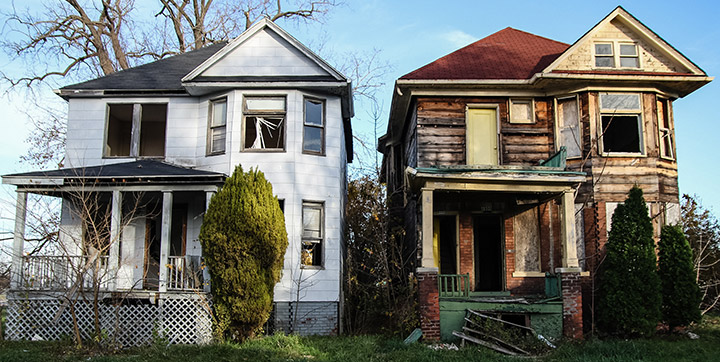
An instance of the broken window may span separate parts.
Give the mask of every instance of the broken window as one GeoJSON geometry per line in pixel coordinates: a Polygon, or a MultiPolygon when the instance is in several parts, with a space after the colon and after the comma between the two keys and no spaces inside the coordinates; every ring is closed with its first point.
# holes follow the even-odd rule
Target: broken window
{"type": "Polygon", "coordinates": [[[321,101],[310,99],[305,99],[304,106],[304,125],[303,148],[303,152],[318,154],[324,154],[324,103],[321,101]]]}
{"type": "Polygon", "coordinates": [[[515,271],[522,272],[537,272],[541,271],[540,266],[540,237],[539,226],[538,207],[534,207],[515,216],[513,221],[514,223],[513,227],[515,238],[515,271]]]}
{"type": "Polygon", "coordinates": [[[642,134],[641,109],[640,94],[632,94],[605,93],[600,95],[601,123],[602,128],[601,139],[602,149],[603,153],[625,153],[642,154],[644,148],[642,134]]]}
{"type": "Polygon", "coordinates": [[[323,228],[324,220],[324,204],[320,202],[303,202],[302,217],[303,228],[302,239],[301,264],[304,266],[322,266],[322,259],[324,232],[323,228]]]}
{"type": "Polygon", "coordinates": [[[285,146],[285,125],[286,103],[284,97],[246,97],[244,105],[244,116],[245,114],[243,149],[250,150],[284,150],[285,146]]]}
{"type": "Polygon", "coordinates": [[[527,124],[534,123],[533,101],[530,99],[510,99],[510,123],[516,123],[527,124]]]}
{"type": "Polygon", "coordinates": [[[224,98],[210,101],[209,120],[208,148],[207,150],[208,154],[220,154],[225,152],[227,115],[227,99],[224,98]]]}
{"type": "Polygon", "coordinates": [[[559,146],[565,146],[567,151],[567,157],[569,158],[581,156],[582,143],[580,123],[579,120],[579,111],[577,97],[574,96],[569,98],[557,99],[557,105],[558,125],[560,134],[558,138],[559,146]]]}
{"type": "Polygon", "coordinates": [[[673,136],[671,130],[670,118],[669,103],[668,99],[657,99],[657,108],[658,126],[659,136],[660,154],[662,158],[674,159],[673,143],[673,136]]]}
{"type": "Polygon", "coordinates": [[[140,156],[157,157],[164,157],[167,113],[167,104],[108,104],[108,116],[107,133],[104,156],[109,157],[136,157],[140,156]]]}

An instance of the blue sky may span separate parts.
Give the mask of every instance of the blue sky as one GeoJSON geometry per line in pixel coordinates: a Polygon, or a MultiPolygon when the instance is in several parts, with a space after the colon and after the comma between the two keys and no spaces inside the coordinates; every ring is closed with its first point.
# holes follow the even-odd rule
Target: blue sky
{"type": "MultiPolygon", "coordinates": [[[[567,43],[575,41],[617,6],[618,2],[602,1],[579,2],[575,1],[492,1],[430,1],[348,0],[345,5],[332,11],[326,23],[305,25],[283,22],[279,24],[312,48],[325,39],[324,53],[365,52],[380,50],[380,56],[394,67],[384,81],[386,85],[377,95],[384,107],[380,116],[380,135],[385,129],[393,83],[398,77],[472,42],[507,27],[511,27],[567,43]]],[[[705,205],[720,211],[720,193],[714,189],[716,182],[720,183],[720,172],[711,156],[719,151],[712,146],[720,143],[720,116],[712,108],[720,98],[720,80],[716,80],[685,98],[675,102],[675,116],[681,193],[698,194],[705,205]]],[[[716,26],[720,3],[716,1],[683,2],[681,7],[677,1],[628,1],[621,5],[712,76],[720,75],[720,29],[716,26]]],[[[24,102],[23,96],[15,94],[0,98],[0,171],[0,175],[29,169],[17,161],[26,148],[24,141],[29,127],[26,116],[19,112],[16,105],[24,102]]],[[[356,104],[356,116],[353,122],[354,130],[368,141],[372,140],[372,123],[367,104],[356,104]]],[[[0,196],[3,200],[12,199],[12,189],[3,186],[0,196]]],[[[7,205],[0,208],[0,218],[12,217],[7,205]]],[[[7,67],[9,63],[4,54],[0,56],[0,67],[7,67]]],[[[57,99],[53,94],[40,95],[49,101],[57,99]]],[[[0,9],[6,8],[9,3],[3,2],[0,9]]],[[[29,4],[41,2],[34,0],[29,4]]]]}

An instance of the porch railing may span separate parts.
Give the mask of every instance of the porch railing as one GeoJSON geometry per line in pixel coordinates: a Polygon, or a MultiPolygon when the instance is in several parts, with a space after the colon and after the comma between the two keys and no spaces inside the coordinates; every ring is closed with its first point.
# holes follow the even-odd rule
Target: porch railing
{"type": "Polygon", "coordinates": [[[37,290],[66,290],[72,288],[80,280],[78,287],[85,289],[92,289],[96,287],[102,290],[107,290],[109,281],[115,276],[108,275],[108,256],[101,256],[94,258],[87,256],[24,256],[22,262],[20,289],[37,290]]]}
{"type": "Polygon", "coordinates": [[[190,290],[203,289],[204,280],[203,275],[204,264],[202,258],[199,256],[169,256],[167,265],[168,271],[167,290],[190,290]]]}
{"type": "Polygon", "coordinates": [[[457,298],[468,297],[470,289],[469,274],[438,274],[438,283],[439,297],[455,297],[457,298]]]}

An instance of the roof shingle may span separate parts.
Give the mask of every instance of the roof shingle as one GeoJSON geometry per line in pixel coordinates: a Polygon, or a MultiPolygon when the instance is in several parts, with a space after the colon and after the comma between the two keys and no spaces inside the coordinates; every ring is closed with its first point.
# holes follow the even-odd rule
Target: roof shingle
{"type": "Polygon", "coordinates": [[[536,73],[540,72],[565,51],[570,45],[508,27],[443,57],[401,77],[401,79],[414,80],[446,79],[451,80],[510,79],[529,79],[536,73]]]}

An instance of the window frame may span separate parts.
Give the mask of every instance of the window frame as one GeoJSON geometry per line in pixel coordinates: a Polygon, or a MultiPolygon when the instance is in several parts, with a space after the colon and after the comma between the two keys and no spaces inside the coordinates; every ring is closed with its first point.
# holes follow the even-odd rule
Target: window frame
{"type": "Polygon", "coordinates": [[[136,158],[151,159],[165,159],[167,152],[168,109],[169,102],[165,101],[134,102],[120,101],[110,101],[105,103],[105,117],[104,134],[102,146],[102,159],[109,159],[136,158]],[[151,156],[141,155],[141,145],[142,137],[141,133],[142,125],[142,105],[165,105],[165,127],[164,134],[165,138],[164,142],[163,155],[159,156],[151,156]],[[108,145],[110,126],[110,107],[113,105],[132,105],[131,131],[130,140],[130,146],[128,155],[108,155],[108,145]]]}
{"type": "Polygon", "coordinates": [[[510,98],[509,102],[508,113],[508,122],[511,124],[535,124],[536,122],[534,100],[534,98],[510,98]],[[513,117],[513,111],[512,111],[514,103],[521,104],[529,104],[529,113],[530,117],[529,119],[515,120],[513,117]]]}
{"type": "Polygon", "coordinates": [[[228,115],[229,112],[228,107],[228,96],[223,96],[225,97],[221,97],[208,100],[208,122],[206,146],[206,156],[211,156],[225,154],[227,149],[227,139],[228,131],[227,133],[228,115]],[[223,146],[221,151],[213,151],[213,130],[220,127],[224,128],[225,138],[225,143],[223,146]],[[222,102],[226,103],[225,104],[225,123],[221,126],[213,126],[215,105],[222,102]]]}
{"type": "Polygon", "coordinates": [[[643,117],[643,106],[642,93],[605,92],[600,92],[598,95],[598,112],[599,136],[598,134],[600,154],[606,157],[642,157],[646,156],[646,144],[644,132],[643,117]],[[603,116],[635,116],[637,120],[638,139],[639,145],[639,152],[628,152],[606,151],[604,141],[603,116]],[[639,108],[630,110],[612,109],[603,108],[602,99],[602,95],[630,95],[637,96],[639,108]]]}
{"type": "Polygon", "coordinates": [[[300,261],[300,267],[306,269],[324,269],[325,261],[325,242],[326,238],[325,227],[325,201],[309,200],[302,200],[301,209],[301,226],[300,261]],[[305,237],[305,227],[304,212],[306,207],[320,210],[319,231],[321,235],[318,237],[305,237]],[[320,260],[318,264],[304,264],[302,253],[305,248],[306,239],[309,242],[320,246],[320,260]]]}
{"type": "Polygon", "coordinates": [[[576,156],[570,156],[568,153],[567,159],[575,159],[582,158],[583,154],[583,131],[581,110],[580,99],[578,95],[574,94],[575,95],[570,95],[555,97],[554,102],[556,133],[556,138],[555,142],[556,146],[556,152],[560,151],[560,146],[568,147],[563,141],[562,131],[565,125],[562,115],[559,110],[559,102],[561,101],[574,100],[576,108],[578,121],[578,136],[577,134],[578,146],[581,154],[576,156]]]}
{"type": "Polygon", "coordinates": [[[323,99],[313,97],[309,97],[305,96],[303,99],[303,116],[302,153],[312,155],[325,156],[326,152],[325,142],[326,138],[326,101],[323,99]],[[317,152],[312,150],[305,149],[305,131],[306,127],[317,128],[321,129],[321,151],[317,152]],[[309,102],[321,105],[322,109],[321,116],[321,126],[316,125],[307,123],[307,102],[309,102]]]}
{"type": "Polygon", "coordinates": [[[671,108],[671,103],[670,99],[656,96],[656,112],[657,122],[659,155],[662,159],[674,161],[676,160],[674,130],[671,108]],[[667,127],[663,127],[663,123],[661,120],[661,112],[658,106],[662,102],[664,111],[663,118],[667,123],[667,127]],[[669,139],[670,149],[666,150],[664,140],[663,140],[666,136],[669,139]],[[670,155],[666,155],[665,151],[669,151],[670,155]],[[663,136],[663,132],[666,132],[665,136],[663,136]]]}
{"type": "Polygon", "coordinates": [[[241,141],[240,151],[245,152],[267,152],[271,153],[276,152],[286,152],[287,146],[287,113],[288,115],[287,106],[287,95],[283,94],[267,95],[243,94],[242,108],[241,141]],[[250,148],[245,146],[247,118],[250,117],[257,117],[259,116],[276,116],[273,118],[278,118],[278,116],[282,116],[282,129],[281,133],[282,141],[282,148],[250,148]],[[282,99],[284,108],[282,111],[276,110],[248,110],[247,105],[247,99],[282,99]]]}
{"type": "Polygon", "coordinates": [[[628,40],[606,39],[597,39],[593,42],[592,51],[592,61],[593,69],[598,69],[607,70],[611,69],[628,70],[642,70],[642,60],[638,43],[628,40]],[[602,54],[597,54],[596,46],[601,44],[607,44],[611,45],[612,55],[602,54]],[[604,57],[612,57],[613,61],[613,65],[609,67],[601,66],[597,65],[597,56],[604,57]],[[621,45],[633,45],[635,48],[635,55],[621,55],[621,45]],[[632,67],[622,66],[622,58],[637,58],[637,67],[632,67]]]}
{"type": "Polygon", "coordinates": [[[637,44],[633,42],[618,42],[617,45],[618,49],[617,56],[619,61],[617,64],[619,69],[641,69],[640,56],[639,48],[637,44]],[[637,59],[637,67],[632,67],[622,66],[622,58],[633,58],[637,59]],[[623,55],[621,51],[623,45],[632,45],[635,50],[635,55],[623,55]]]}

